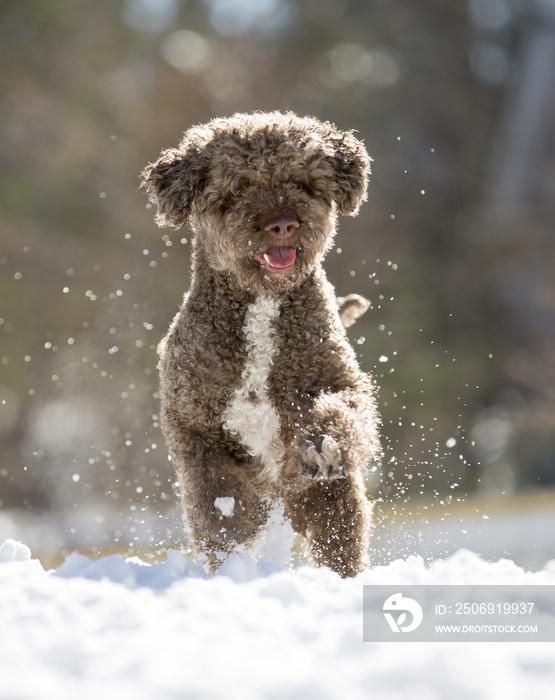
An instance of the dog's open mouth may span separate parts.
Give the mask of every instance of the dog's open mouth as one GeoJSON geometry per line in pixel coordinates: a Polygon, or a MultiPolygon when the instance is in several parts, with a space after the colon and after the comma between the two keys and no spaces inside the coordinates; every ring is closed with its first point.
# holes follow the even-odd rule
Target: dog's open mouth
{"type": "Polygon", "coordinates": [[[268,270],[283,271],[288,269],[295,263],[296,257],[296,252],[294,248],[289,246],[277,246],[271,248],[264,253],[256,253],[252,258],[261,266],[268,270]]]}

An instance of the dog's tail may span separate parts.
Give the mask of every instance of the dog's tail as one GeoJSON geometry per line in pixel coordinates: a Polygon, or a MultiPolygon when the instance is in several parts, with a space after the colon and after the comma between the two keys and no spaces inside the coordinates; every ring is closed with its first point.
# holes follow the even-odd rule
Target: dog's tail
{"type": "Polygon", "coordinates": [[[350,294],[343,297],[337,297],[337,301],[339,308],[339,313],[341,321],[346,328],[354,324],[357,319],[365,313],[372,303],[367,299],[357,294],[350,294]]]}

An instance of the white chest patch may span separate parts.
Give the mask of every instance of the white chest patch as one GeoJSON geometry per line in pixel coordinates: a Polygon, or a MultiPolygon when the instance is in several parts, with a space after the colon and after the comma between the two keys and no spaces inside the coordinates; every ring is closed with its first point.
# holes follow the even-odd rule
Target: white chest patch
{"type": "Polygon", "coordinates": [[[250,455],[261,458],[266,476],[274,480],[278,478],[284,449],[280,436],[280,421],[268,394],[268,380],[273,360],[278,351],[276,333],[271,323],[279,316],[279,300],[260,295],[248,308],[243,329],[245,336],[247,360],[241,376],[241,383],[223,414],[223,427],[238,439],[250,455]]]}

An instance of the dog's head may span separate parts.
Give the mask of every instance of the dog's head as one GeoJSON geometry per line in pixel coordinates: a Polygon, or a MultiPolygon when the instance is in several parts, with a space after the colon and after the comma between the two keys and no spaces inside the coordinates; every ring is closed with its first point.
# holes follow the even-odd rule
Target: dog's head
{"type": "Polygon", "coordinates": [[[217,119],[187,131],[178,148],[163,151],[158,161],[144,168],[142,184],[158,211],[156,218],[159,225],[178,228],[189,222],[195,233],[195,244],[213,268],[234,274],[242,286],[254,292],[280,292],[300,283],[330,248],[335,231],[336,212],[354,216],[366,195],[370,160],[363,144],[349,132],[341,132],[328,122],[322,123],[311,117],[300,118],[291,113],[267,113],[237,114],[228,119],[217,119]]]}

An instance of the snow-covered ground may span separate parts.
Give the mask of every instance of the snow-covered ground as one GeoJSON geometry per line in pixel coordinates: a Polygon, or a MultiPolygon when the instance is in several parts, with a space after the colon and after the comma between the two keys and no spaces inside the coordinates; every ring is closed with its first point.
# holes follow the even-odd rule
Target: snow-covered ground
{"type": "Polygon", "coordinates": [[[430,562],[413,555],[364,572],[354,579],[343,580],[329,570],[300,566],[293,571],[270,555],[257,561],[241,554],[228,559],[216,575],[207,575],[183,553],[170,549],[166,561],[150,564],[116,555],[94,560],[74,553],[57,569],[46,570],[26,545],[8,539],[0,548],[0,700],[199,700],[344,700],[509,700],[550,699],[555,697],[555,643],[422,643],[418,644],[370,643],[362,642],[362,593],[364,584],[407,584],[500,583],[555,584],[555,561],[547,562],[540,571],[525,571],[508,559],[488,562],[466,549],[430,562]]]}
{"type": "Polygon", "coordinates": [[[414,500],[390,505],[376,511],[377,526],[372,539],[373,563],[386,564],[394,559],[416,554],[422,556],[427,563],[453,554],[460,549],[468,549],[489,560],[508,558],[527,570],[539,570],[549,560],[555,558],[555,492],[546,488],[510,495],[480,495],[457,501],[438,500],[433,502],[414,500]]]}

